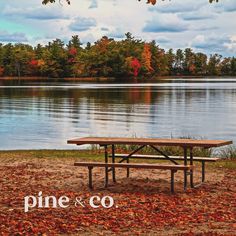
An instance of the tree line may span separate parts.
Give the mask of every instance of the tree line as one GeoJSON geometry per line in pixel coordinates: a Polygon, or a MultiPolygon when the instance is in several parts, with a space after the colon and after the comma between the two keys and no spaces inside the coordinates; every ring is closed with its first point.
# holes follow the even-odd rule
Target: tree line
{"type": "Polygon", "coordinates": [[[78,35],[72,36],[71,40],[66,45],[61,39],[56,39],[44,46],[40,44],[34,47],[28,44],[16,43],[18,44],[0,44],[0,76],[44,76],[53,78],[74,77],[109,77],[124,78],[132,76],[143,76],[147,77],[164,76],[227,76],[236,75],[236,57],[223,57],[218,54],[213,54],[209,56],[200,52],[195,52],[190,48],[174,50],[170,49],[166,51],[158,46],[155,41],[147,42],[135,38],[128,32],[123,40],[119,41],[104,36],[93,44],[88,42],[83,48],[78,35]]]}

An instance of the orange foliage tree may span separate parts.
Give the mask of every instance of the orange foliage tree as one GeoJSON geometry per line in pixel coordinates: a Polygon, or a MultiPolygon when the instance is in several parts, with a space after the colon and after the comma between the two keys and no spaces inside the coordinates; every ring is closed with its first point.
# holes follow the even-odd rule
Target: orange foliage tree
{"type": "Polygon", "coordinates": [[[150,73],[151,71],[152,73],[153,69],[151,65],[151,61],[152,55],[150,48],[150,44],[146,43],[145,42],[144,47],[142,54],[142,63],[146,71],[150,73]]]}

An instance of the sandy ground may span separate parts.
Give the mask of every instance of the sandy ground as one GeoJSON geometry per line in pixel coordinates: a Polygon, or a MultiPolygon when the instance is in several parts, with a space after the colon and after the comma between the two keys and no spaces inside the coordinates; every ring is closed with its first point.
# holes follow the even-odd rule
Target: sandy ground
{"type": "MultiPolygon", "coordinates": [[[[183,191],[183,174],[180,170],[175,176],[175,195],[170,194],[170,171],[160,170],[139,170],[131,169],[130,178],[126,178],[126,170],[117,168],[117,184],[110,181],[108,190],[104,188],[104,168],[94,168],[93,175],[94,190],[90,191],[87,186],[88,182],[88,171],[86,167],[73,167],[75,158],[37,158],[1,157],[0,170],[1,175],[0,182],[1,189],[0,200],[0,234],[5,235],[97,235],[224,235],[236,235],[236,191],[235,170],[218,167],[207,167],[206,180],[205,184],[195,189],[190,189],[186,192],[183,191]],[[28,195],[36,196],[40,190],[44,196],[55,195],[59,198],[63,195],[68,196],[74,201],[77,197],[82,197],[87,204],[92,195],[104,196],[108,195],[114,197],[115,207],[108,209],[100,208],[95,210],[90,207],[77,209],[74,204],[66,209],[42,209],[34,208],[28,213],[24,213],[24,197],[28,195]]],[[[195,170],[194,179],[196,183],[201,180],[200,165],[195,170]]]]}

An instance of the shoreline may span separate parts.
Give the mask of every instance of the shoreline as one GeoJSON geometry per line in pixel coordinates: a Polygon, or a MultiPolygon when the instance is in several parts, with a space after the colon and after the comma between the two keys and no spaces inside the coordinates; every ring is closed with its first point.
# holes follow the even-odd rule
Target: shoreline
{"type": "Polygon", "coordinates": [[[143,81],[155,81],[167,79],[179,79],[183,78],[184,79],[197,78],[201,79],[202,78],[231,78],[234,76],[188,76],[184,75],[180,76],[180,75],[175,76],[171,75],[173,76],[160,76],[148,78],[149,77],[144,78],[140,77],[136,78],[132,77],[126,78],[104,77],[80,77],[72,78],[74,77],[56,78],[42,77],[28,76],[24,76],[19,78],[15,76],[12,76],[0,77],[0,81],[38,81],[57,82],[75,81],[78,82],[119,82],[130,81],[134,82],[143,81]]]}

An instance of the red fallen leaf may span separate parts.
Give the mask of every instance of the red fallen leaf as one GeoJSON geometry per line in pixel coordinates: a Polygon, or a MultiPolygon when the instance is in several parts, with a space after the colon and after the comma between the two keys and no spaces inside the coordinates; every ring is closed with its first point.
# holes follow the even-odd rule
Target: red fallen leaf
{"type": "MultiPolygon", "coordinates": [[[[36,165],[25,164],[14,167],[10,166],[4,167],[0,165],[0,183],[1,187],[0,206],[0,232],[4,235],[14,235],[16,231],[20,235],[41,235],[44,233],[49,235],[72,234],[76,234],[79,230],[88,232],[89,228],[94,229],[101,229],[104,227],[111,232],[115,232],[120,229],[131,233],[140,231],[146,234],[150,230],[156,229],[161,232],[167,228],[173,228],[181,232],[186,231],[186,228],[199,226],[204,223],[209,231],[224,229],[228,225],[231,231],[235,229],[235,216],[233,210],[235,206],[235,202],[233,197],[235,188],[233,175],[226,177],[217,185],[210,185],[207,183],[201,188],[190,191],[186,194],[177,194],[173,196],[168,193],[156,192],[149,192],[143,188],[141,193],[137,191],[112,193],[116,203],[121,207],[109,210],[97,209],[96,210],[71,207],[70,209],[34,209],[28,214],[24,214],[22,206],[22,200],[25,194],[37,194],[38,189],[42,190],[45,194],[58,196],[67,195],[72,199],[79,195],[89,197],[93,194],[104,195],[104,191],[96,191],[92,193],[85,188],[81,190],[76,186],[76,189],[71,186],[65,190],[63,184],[66,178],[68,182],[72,174],[54,171],[54,172],[47,171],[36,165]],[[9,213],[7,203],[13,203],[15,210],[9,213]],[[2,177],[8,181],[1,182],[2,177]],[[217,226],[219,221],[223,225],[217,226]],[[231,188],[230,192],[224,191],[231,188]],[[23,222],[20,228],[19,222],[23,222]],[[31,177],[28,180],[25,176],[31,177]],[[26,222],[34,223],[32,225],[26,222]]],[[[184,235],[189,235],[188,232],[184,235]]]]}

